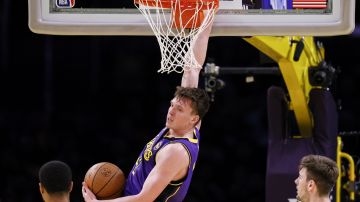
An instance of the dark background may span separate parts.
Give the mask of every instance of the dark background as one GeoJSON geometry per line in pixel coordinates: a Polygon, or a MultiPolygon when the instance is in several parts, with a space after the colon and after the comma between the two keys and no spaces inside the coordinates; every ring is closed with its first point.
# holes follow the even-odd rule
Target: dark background
{"type": "MultiPolygon", "coordinates": [[[[181,75],[174,73],[168,75],[156,73],[160,63],[160,51],[155,37],[125,36],[51,36],[34,34],[29,29],[27,23],[27,3],[23,1],[0,0],[0,150],[1,177],[0,201],[41,201],[38,186],[37,172],[40,166],[47,161],[55,159],[66,161],[72,168],[74,177],[74,188],[71,201],[82,201],[81,192],[81,183],[88,168],[97,162],[108,161],[116,164],[128,173],[142,148],[164,125],[168,105],[176,86],[180,84],[181,75]]],[[[200,155],[188,196],[186,201],[235,201],[258,202],[264,201],[267,136],[266,91],[272,85],[284,85],[280,76],[257,76],[254,83],[246,83],[244,75],[221,75],[226,84],[225,88],[216,92],[215,101],[202,124],[202,138],[200,155]]],[[[341,69],[336,84],[331,88],[339,104],[339,131],[359,131],[360,93],[360,63],[359,56],[360,38],[358,32],[352,35],[318,38],[326,47],[326,60],[341,69]]],[[[256,49],[239,37],[214,37],[209,40],[208,57],[213,59],[217,65],[225,67],[250,67],[269,65],[269,61],[256,49]]],[[[360,142],[359,137],[344,137],[344,151],[349,152],[358,160],[360,142]]],[[[204,86],[204,78],[201,78],[200,86],[204,86]]]]}

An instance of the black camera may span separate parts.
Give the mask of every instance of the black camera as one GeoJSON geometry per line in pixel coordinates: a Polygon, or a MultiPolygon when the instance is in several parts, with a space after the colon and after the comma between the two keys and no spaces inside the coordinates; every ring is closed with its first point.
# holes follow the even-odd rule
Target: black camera
{"type": "Polygon", "coordinates": [[[207,63],[205,67],[205,90],[208,92],[213,93],[218,90],[222,89],[225,85],[225,82],[220,79],[216,78],[219,74],[219,67],[217,66],[213,63],[207,63]]]}
{"type": "Polygon", "coordinates": [[[309,67],[308,73],[309,75],[309,83],[313,86],[320,86],[326,88],[330,87],[335,79],[336,77],[336,69],[332,66],[323,61],[317,66],[313,67],[309,67]]]}
{"type": "Polygon", "coordinates": [[[215,92],[218,90],[222,89],[225,85],[225,82],[218,78],[217,78],[219,74],[219,66],[217,66],[213,63],[207,63],[205,66],[204,70],[205,82],[205,90],[209,93],[210,93],[212,103],[214,100],[215,92]]]}

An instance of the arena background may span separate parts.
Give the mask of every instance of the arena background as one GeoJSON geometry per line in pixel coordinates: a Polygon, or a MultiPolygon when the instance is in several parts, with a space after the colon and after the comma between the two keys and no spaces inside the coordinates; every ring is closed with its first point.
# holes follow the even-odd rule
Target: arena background
{"type": "MultiPolygon", "coordinates": [[[[102,161],[111,161],[128,173],[142,148],[164,125],[167,108],[176,86],[180,83],[181,74],[158,74],[157,70],[160,64],[160,51],[155,37],[123,36],[51,36],[34,34],[29,29],[27,23],[27,2],[21,1],[1,0],[0,5],[0,120],[1,179],[0,201],[8,202],[33,201],[41,201],[38,186],[37,173],[40,165],[49,160],[58,159],[66,162],[73,168],[74,182],[72,201],[82,201],[81,192],[81,183],[88,168],[95,163],[102,161]]],[[[224,75],[220,77],[227,85],[216,93],[215,100],[202,124],[202,139],[199,159],[190,190],[186,201],[235,201],[264,202],[267,137],[266,92],[271,85],[284,85],[280,76],[256,76],[254,83],[245,83],[245,75],[224,75]]],[[[352,35],[318,38],[326,48],[326,60],[341,70],[332,89],[339,105],[339,123],[340,131],[359,131],[360,97],[360,64],[358,47],[360,47],[360,23],[352,35]]],[[[240,37],[216,37],[209,40],[208,57],[221,67],[240,67],[277,66],[240,37]]],[[[360,136],[344,137],[344,150],[359,159],[360,136]]],[[[204,86],[204,81],[201,77],[200,85],[204,86]]],[[[359,13],[355,16],[359,24],[359,13]]]]}

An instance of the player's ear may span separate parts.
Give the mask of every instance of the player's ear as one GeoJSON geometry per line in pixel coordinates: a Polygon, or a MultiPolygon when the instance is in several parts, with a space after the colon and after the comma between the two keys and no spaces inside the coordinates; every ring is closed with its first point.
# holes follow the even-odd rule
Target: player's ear
{"type": "Polygon", "coordinates": [[[71,192],[73,188],[73,182],[72,180],[69,186],[69,192],[71,192]]]}
{"type": "Polygon", "coordinates": [[[308,184],[307,185],[308,190],[311,191],[315,189],[315,181],[313,180],[309,180],[308,184]]]}
{"type": "Polygon", "coordinates": [[[191,121],[194,125],[195,124],[198,123],[200,119],[199,115],[193,115],[191,121]]]}
{"type": "Polygon", "coordinates": [[[43,194],[45,189],[44,188],[40,182],[39,185],[39,190],[41,194],[43,194]]]}

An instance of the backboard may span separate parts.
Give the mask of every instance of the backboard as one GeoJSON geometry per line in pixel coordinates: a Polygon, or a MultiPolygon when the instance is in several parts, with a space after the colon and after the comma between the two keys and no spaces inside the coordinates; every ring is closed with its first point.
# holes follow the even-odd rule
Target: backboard
{"type": "MultiPolygon", "coordinates": [[[[355,24],[355,0],[220,0],[220,7],[216,15],[213,27],[212,36],[257,36],[261,35],[278,36],[290,35],[303,36],[332,36],[349,34],[354,30],[355,24]]],[[[61,35],[154,35],[148,23],[135,6],[132,0],[88,0],[84,1],[76,0],[28,0],[29,16],[29,27],[32,32],[40,34],[61,35]]]]}

